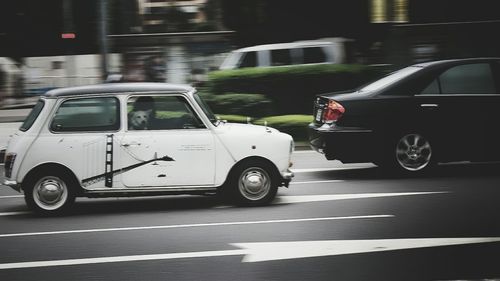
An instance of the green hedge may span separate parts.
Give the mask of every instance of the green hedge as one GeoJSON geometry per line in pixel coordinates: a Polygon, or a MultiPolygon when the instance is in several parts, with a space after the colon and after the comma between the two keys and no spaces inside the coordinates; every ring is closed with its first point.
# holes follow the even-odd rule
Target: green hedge
{"type": "Polygon", "coordinates": [[[312,114],[313,99],[317,94],[352,89],[362,85],[379,77],[385,73],[380,69],[363,65],[327,64],[329,65],[308,65],[279,67],[247,68],[235,70],[227,70],[210,72],[206,91],[216,95],[231,93],[255,93],[264,95],[273,101],[274,114],[312,114]]]}
{"type": "MultiPolygon", "coordinates": [[[[277,129],[281,131],[289,134],[293,137],[295,141],[303,141],[307,140],[307,127],[310,122],[312,122],[312,116],[308,115],[283,115],[281,116],[273,116],[256,119],[251,119],[251,123],[259,125],[264,125],[266,121],[268,126],[277,129]]],[[[229,122],[240,123],[247,123],[247,117],[238,115],[218,115],[221,119],[229,122]]]]}
{"type": "Polygon", "coordinates": [[[233,114],[251,116],[257,117],[266,116],[272,114],[272,102],[267,98],[263,95],[257,94],[231,93],[226,94],[218,95],[212,95],[207,101],[214,112],[221,114],[225,114],[229,115],[233,114]]]}

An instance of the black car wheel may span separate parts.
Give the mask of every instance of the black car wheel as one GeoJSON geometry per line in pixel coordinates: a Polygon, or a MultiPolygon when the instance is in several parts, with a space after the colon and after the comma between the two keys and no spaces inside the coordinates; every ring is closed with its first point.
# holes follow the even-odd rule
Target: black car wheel
{"type": "Polygon", "coordinates": [[[417,133],[412,133],[403,135],[397,142],[395,148],[395,157],[398,167],[404,171],[415,172],[421,171],[427,168],[432,165],[433,161],[433,152],[430,141],[422,135],[417,133]]]}

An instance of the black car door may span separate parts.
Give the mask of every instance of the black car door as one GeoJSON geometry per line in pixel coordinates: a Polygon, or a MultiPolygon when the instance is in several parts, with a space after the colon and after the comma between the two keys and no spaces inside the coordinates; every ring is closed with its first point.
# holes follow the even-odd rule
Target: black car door
{"type": "Polygon", "coordinates": [[[435,129],[434,142],[437,146],[440,159],[445,161],[464,160],[479,160],[484,159],[485,155],[489,154],[487,146],[490,140],[486,134],[489,120],[491,116],[492,98],[497,92],[496,86],[491,63],[487,61],[479,61],[452,65],[437,73],[436,78],[416,96],[417,106],[423,119],[433,119],[432,124],[435,129]]]}

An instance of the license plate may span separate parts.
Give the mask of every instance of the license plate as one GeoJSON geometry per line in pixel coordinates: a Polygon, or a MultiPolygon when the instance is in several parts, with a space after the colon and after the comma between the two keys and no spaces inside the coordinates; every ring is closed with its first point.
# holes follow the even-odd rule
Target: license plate
{"type": "Polygon", "coordinates": [[[322,110],[320,109],[319,108],[316,114],[316,121],[320,122],[322,117],[322,110]]]}

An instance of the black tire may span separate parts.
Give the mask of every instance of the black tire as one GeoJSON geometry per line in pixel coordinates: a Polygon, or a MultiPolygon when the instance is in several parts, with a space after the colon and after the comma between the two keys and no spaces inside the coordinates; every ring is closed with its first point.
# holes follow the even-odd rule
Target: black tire
{"type": "Polygon", "coordinates": [[[430,140],[422,134],[414,132],[401,134],[392,140],[384,151],[386,151],[380,160],[376,161],[376,164],[388,170],[408,174],[421,174],[432,168],[436,163],[435,151],[434,150],[430,140]]]}
{"type": "Polygon", "coordinates": [[[41,215],[58,215],[64,213],[74,202],[76,197],[75,186],[76,182],[73,177],[65,173],[64,173],[43,170],[38,172],[33,176],[25,180],[23,186],[25,201],[30,209],[41,215]]]}
{"type": "Polygon", "coordinates": [[[275,197],[278,189],[278,182],[275,168],[270,164],[263,161],[251,160],[240,164],[232,171],[228,182],[223,190],[235,204],[242,206],[260,206],[269,204],[275,197]]]}

